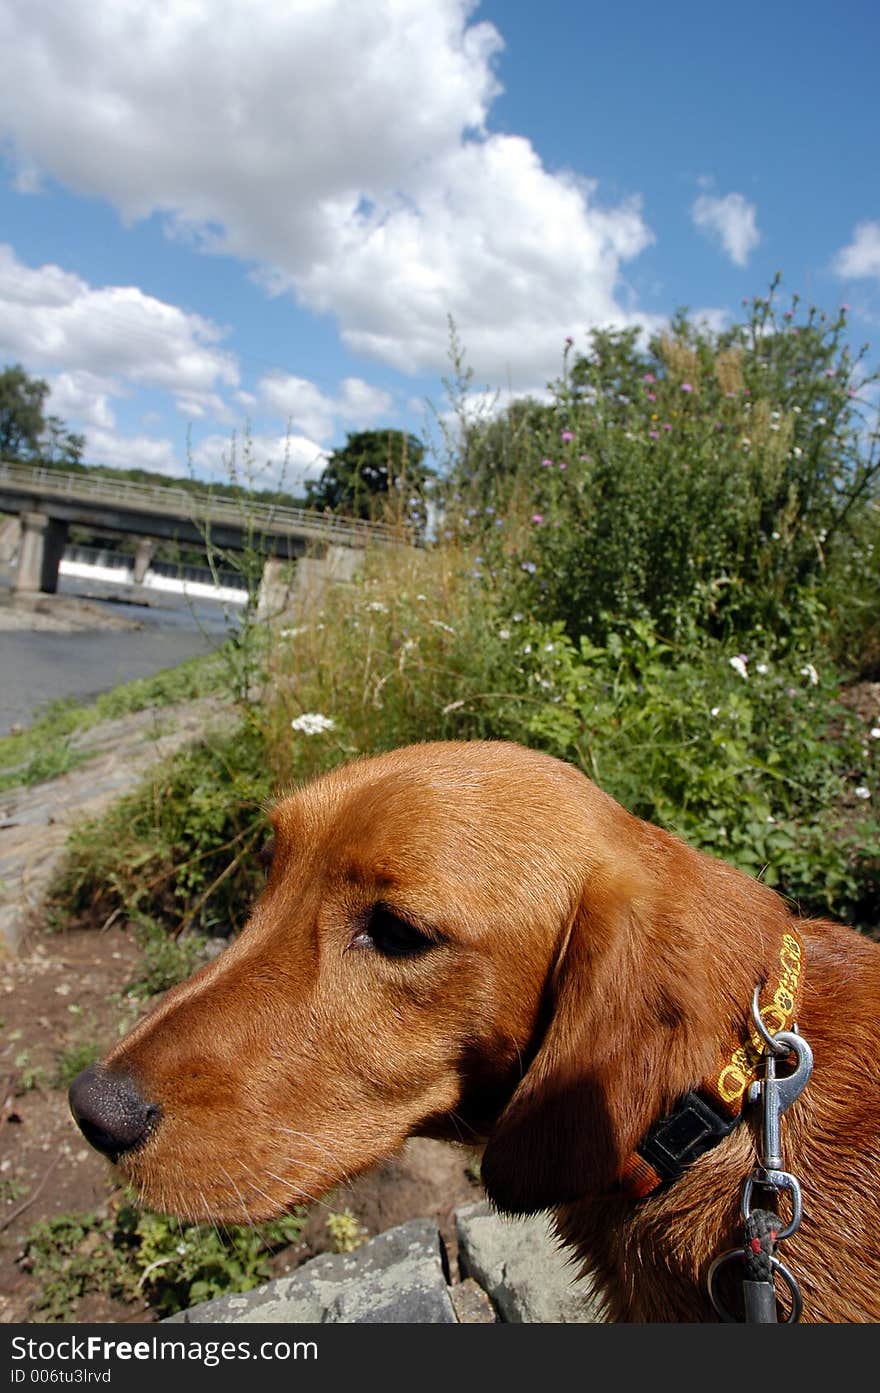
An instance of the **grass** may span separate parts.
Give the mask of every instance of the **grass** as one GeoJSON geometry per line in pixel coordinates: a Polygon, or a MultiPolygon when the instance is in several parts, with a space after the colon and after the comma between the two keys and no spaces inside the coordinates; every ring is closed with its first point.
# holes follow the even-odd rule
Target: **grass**
{"type": "Polygon", "coordinates": [[[64,699],[49,703],[33,724],[23,731],[0,738],[0,791],[12,787],[42,782],[68,772],[89,758],[89,753],[72,745],[72,739],[104,721],[115,719],[149,708],[160,708],[207,695],[223,688],[226,675],[222,652],[189,659],[179,665],[119,686],[87,703],[64,699]]]}

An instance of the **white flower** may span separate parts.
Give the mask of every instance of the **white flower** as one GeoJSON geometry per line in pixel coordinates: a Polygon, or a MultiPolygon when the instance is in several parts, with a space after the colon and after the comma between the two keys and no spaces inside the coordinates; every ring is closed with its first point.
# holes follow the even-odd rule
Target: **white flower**
{"type": "Polygon", "coordinates": [[[366,610],[381,613],[388,613],[388,606],[382,602],[377,600],[375,600],[370,602],[365,606],[366,610]]]}
{"type": "Polygon", "coordinates": [[[747,660],[744,655],[738,655],[729,659],[729,664],[734,670],[739,675],[744,679],[748,679],[747,660]]]}
{"type": "Polygon", "coordinates": [[[419,593],[415,596],[417,601],[427,601],[427,597],[425,594],[419,593]]]}
{"type": "Polygon", "coordinates": [[[773,531],[772,536],[772,540],[779,540],[781,534],[777,531],[773,531]]]}
{"type": "Polygon", "coordinates": [[[751,442],[750,438],[746,437],[743,437],[741,443],[744,448],[748,448],[750,446],[751,442]]]}
{"type": "Polygon", "coordinates": [[[854,789],[855,796],[863,800],[871,798],[871,792],[866,786],[859,786],[854,789]]]}
{"type": "Polygon", "coordinates": [[[305,713],[291,720],[291,729],[310,735],[314,735],[333,728],[335,723],[332,719],[318,713],[305,713]]]}
{"type": "Polygon", "coordinates": [[[521,622],[524,617],[522,613],[514,613],[512,616],[512,621],[516,623],[521,622]]]}
{"type": "Polygon", "coordinates": [[[454,634],[455,630],[447,624],[441,621],[433,619],[428,622],[433,626],[437,627],[450,634],[454,634]]]}
{"type": "Polygon", "coordinates": [[[299,626],[280,630],[280,637],[285,638],[294,638],[306,632],[307,632],[307,626],[299,626]]]}
{"type": "Polygon", "coordinates": [[[880,727],[876,726],[870,730],[869,734],[871,739],[880,739],[880,727]]]}
{"type": "Polygon", "coordinates": [[[800,674],[804,676],[808,677],[811,685],[817,685],[819,681],[818,673],[812,664],[808,664],[800,669],[800,674]]]}
{"type": "Polygon", "coordinates": [[[756,672],[761,675],[765,675],[769,670],[767,663],[758,663],[756,666],[756,672]]]}
{"type": "Polygon", "coordinates": [[[722,708],[720,706],[716,706],[711,708],[710,713],[713,718],[718,716],[722,708]]]}
{"type": "Polygon", "coordinates": [[[523,645],[522,650],[521,650],[523,654],[530,654],[532,650],[532,646],[529,642],[523,645]]]}
{"type": "Polygon", "coordinates": [[[803,453],[801,447],[794,447],[792,452],[795,458],[801,458],[803,453]]]}
{"type": "Polygon", "coordinates": [[[817,420],[817,425],[824,426],[827,422],[825,417],[818,417],[817,420]]]}
{"type": "Polygon", "coordinates": [[[503,640],[507,640],[511,637],[511,633],[509,629],[500,629],[499,632],[498,637],[503,640]]]}
{"type": "Polygon", "coordinates": [[[546,643],[544,650],[546,652],[554,652],[554,643],[546,643]]]}

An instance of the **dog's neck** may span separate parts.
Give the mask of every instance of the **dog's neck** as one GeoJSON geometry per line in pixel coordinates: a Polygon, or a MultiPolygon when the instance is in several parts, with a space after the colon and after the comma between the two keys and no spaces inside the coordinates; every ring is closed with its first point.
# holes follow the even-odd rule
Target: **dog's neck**
{"type": "MultiPolygon", "coordinates": [[[[633,1200],[640,1200],[677,1179],[688,1165],[720,1142],[741,1121],[748,1088],[757,1078],[766,1047],[756,1026],[745,1011],[741,1031],[723,1048],[719,1062],[710,1074],[679,1099],[675,1107],[653,1125],[623,1164],[618,1184],[633,1200]]],[[[803,986],[804,946],[793,925],[783,934],[773,975],[763,986],[759,999],[760,1016],[769,1035],[795,1026],[803,986]]]]}

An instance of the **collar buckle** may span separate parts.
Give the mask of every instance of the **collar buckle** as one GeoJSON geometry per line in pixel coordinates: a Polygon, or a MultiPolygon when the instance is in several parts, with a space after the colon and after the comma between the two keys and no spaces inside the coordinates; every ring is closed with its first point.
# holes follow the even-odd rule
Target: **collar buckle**
{"type": "Polygon", "coordinates": [[[637,1149],[639,1154],[653,1167],[664,1183],[676,1179],[688,1165],[714,1146],[732,1131],[741,1120],[741,1115],[730,1116],[720,1113],[699,1093],[692,1090],[680,1099],[671,1113],[659,1121],[640,1143],[637,1149]]]}

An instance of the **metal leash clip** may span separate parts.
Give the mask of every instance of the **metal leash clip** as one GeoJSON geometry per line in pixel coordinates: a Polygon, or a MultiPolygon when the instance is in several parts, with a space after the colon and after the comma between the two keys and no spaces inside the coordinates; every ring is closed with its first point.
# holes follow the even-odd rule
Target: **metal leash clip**
{"type": "Polygon", "coordinates": [[[774,1278],[777,1273],[789,1289],[792,1306],[786,1323],[797,1323],[802,1311],[802,1297],[796,1279],[775,1254],[776,1245],[796,1232],[803,1216],[800,1182],[783,1167],[780,1121],[782,1115],[806,1087],[813,1070],[813,1053],[805,1039],[794,1030],[770,1035],[761,1017],[759,1007],[760,989],[756,987],[752,1003],[752,1021],[765,1045],[764,1078],[750,1085],[749,1101],[762,1104],[762,1159],[744,1182],[741,1209],[745,1230],[744,1246],[727,1251],[712,1262],[708,1275],[709,1294],[717,1314],[727,1323],[736,1322],[717,1292],[717,1276],[726,1265],[739,1259],[745,1266],[743,1285],[746,1322],[777,1323],[777,1311],[774,1278]],[[784,1228],[774,1210],[752,1208],[755,1189],[776,1194],[786,1190],[791,1196],[792,1217],[784,1228]],[[795,1069],[781,1077],[776,1075],[777,1059],[795,1055],[795,1069]]]}

